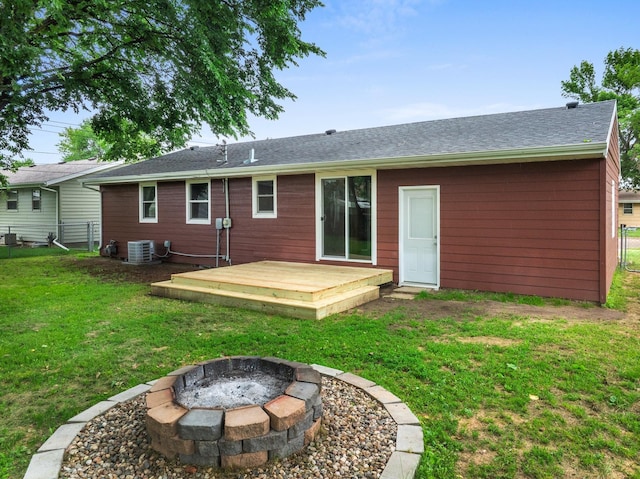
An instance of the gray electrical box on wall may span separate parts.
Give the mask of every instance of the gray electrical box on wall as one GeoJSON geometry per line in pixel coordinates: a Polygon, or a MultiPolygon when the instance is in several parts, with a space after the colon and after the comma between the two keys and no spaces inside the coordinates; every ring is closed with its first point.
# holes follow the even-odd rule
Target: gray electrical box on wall
{"type": "Polygon", "coordinates": [[[221,218],[216,218],[215,221],[215,227],[218,231],[219,230],[223,229],[223,219],[221,218]]]}
{"type": "Polygon", "coordinates": [[[231,218],[229,217],[227,217],[223,219],[223,227],[227,229],[230,228],[231,228],[232,224],[231,218]]]}

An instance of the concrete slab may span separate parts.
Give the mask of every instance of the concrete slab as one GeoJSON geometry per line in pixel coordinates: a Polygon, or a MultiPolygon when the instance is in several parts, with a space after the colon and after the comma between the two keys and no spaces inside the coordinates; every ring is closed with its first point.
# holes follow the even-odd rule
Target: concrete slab
{"type": "Polygon", "coordinates": [[[64,456],[64,449],[57,449],[55,450],[39,453],[32,456],[30,463],[23,479],[57,479],[61,468],[64,456]]]}
{"type": "Polygon", "coordinates": [[[139,395],[148,391],[152,387],[147,384],[140,384],[127,390],[108,398],[108,400],[118,402],[123,402],[138,396],[139,395]]]}
{"type": "Polygon", "coordinates": [[[420,456],[421,455],[395,451],[392,455],[379,479],[413,479],[420,461],[420,456]]]}
{"type": "Polygon", "coordinates": [[[384,296],[386,298],[394,299],[407,300],[411,300],[415,299],[415,294],[407,293],[402,293],[394,292],[384,296]]]}
{"type": "Polygon", "coordinates": [[[416,454],[420,454],[424,453],[424,448],[423,431],[421,426],[407,425],[398,425],[396,444],[396,450],[402,452],[407,452],[416,454]]]}
{"type": "Polygon", "coordinates": [[[71,418],[68,422],[73,423],[79,423],[77,422],[85,423],[102,414],[110,409],[118,403],[114,401],[110,401],[102,401],[98,403],[86,410],[71,418]]]}
{"type": "Polygon", "coordinates": [[[377,384],[374,382],[366,379],[348,372],[340,375],[337,378],[359,388],[363,389],[375,386],[377,384]]]}
{"type": "Polygon", "coordinates": [[[344,373],[344,371],[324,366],[315,364],[312,364],[311,367],[315,370],[319,372],[320,374],[331,377],[335,377],[339,375],[344,373]]]}
{"type": "Polygon", "coordinates": [[[380,386],[376,385],[376,386],[365,388],[364,391],[383,404],[396,403],[402,402],[401,399],[396,396],[390,392],[380,386]]]}
{"type": "Polygon", "coordinates": [[[385,407],[397,424],[414,425],[420,425],[418,418],[414,415],[406,404],[402,403],[394,403],[390,404],[384,404],[385,407]]]}
{"type": "Polygon", "coordinates": [[[64,450],[68,447],[85,425],[87,423],[68,423],[59,427],[38,450],[38,452],[42,452],[60,449],[64,450]]]}

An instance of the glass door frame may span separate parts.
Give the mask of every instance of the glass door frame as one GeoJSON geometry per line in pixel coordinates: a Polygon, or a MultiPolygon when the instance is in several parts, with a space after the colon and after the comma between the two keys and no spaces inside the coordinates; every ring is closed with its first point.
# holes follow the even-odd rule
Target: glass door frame
{"type": "MultiPolygon", "coordinates": [[[[316,260],[319,261],[325,260],[372,264],[377,265],[377,185],[376,170],[366,169],[364,170],[338,170],[330,172],[316,173],[316,186],[315,190],[316,212],[316,260]],[[371,179],[370,221],[371,255],[371,259],[350,259],[347,257],[348,253],[348,245],[344,257],[340,256],[324,256],[323,251],[324,238],[323,235],[324,230],[323,223],[324,208],[323,197],[323,185],[322,181],[326,179],[344,179],[347,184],[349,177],[360,177],[368,175],[371,179]]],[[[345,242],[348,243],[348,231],[345,234],[345,242]]]]}

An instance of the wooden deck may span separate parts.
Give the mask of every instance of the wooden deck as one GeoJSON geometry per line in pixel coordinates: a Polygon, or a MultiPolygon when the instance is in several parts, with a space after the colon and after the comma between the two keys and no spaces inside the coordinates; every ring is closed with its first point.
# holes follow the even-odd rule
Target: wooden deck
{"type": "Polygon", "coordinates": [[[219,304],[308,319],[318,319],[356,307],[379,297],[379,286],[392,281],[392,271],[381,269],[267,261],[175,274],[171,280],[151,284],[152,294],[171,298],[219,304]]]}

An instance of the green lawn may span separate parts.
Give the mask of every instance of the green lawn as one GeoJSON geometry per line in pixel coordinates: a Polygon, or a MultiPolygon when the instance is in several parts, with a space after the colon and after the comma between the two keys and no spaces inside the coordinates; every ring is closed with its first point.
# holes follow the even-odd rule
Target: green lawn
{"type": "MultiPolygon", "coordinates": [[[[562,317],[566,302],[544,302],[546,308],[558,308],[558,316],[542,319],[512,312],[492,315],[478,314],[474,308],[457,308],[454,316],[430,316],[428,303],[461,300],[482,304],[488,297],[429,295],[420,299],[422,310],[400,305],[382,316],[338,315],[318,321],[304,321],[241,310],[151,297],[148,286],[115,278],[111,281],[89,275],[78,263],[96,261],[94,256],[77,254],[0,260],[0,385],[0,478],[22,478],[32,454],[57,427],[93,404],[140,383],[162,376],[180,366],[225,355],[276,356],[350,371],[373,380],[403,399],[422,421],[426,450],[417,476],[421,478],[544,478],[567,477],[594,478],[619,477],[640,478],[640,325],[637,319],[598,320],[562,317]]],[[[640,275],[620,272],[616,281],[616,304],[637,311],[640,275]]],[[[539,304],[505,296],[505,301],[539,304]]],[[[597,308],[576,307],[593,315],[597,308]]]]}

